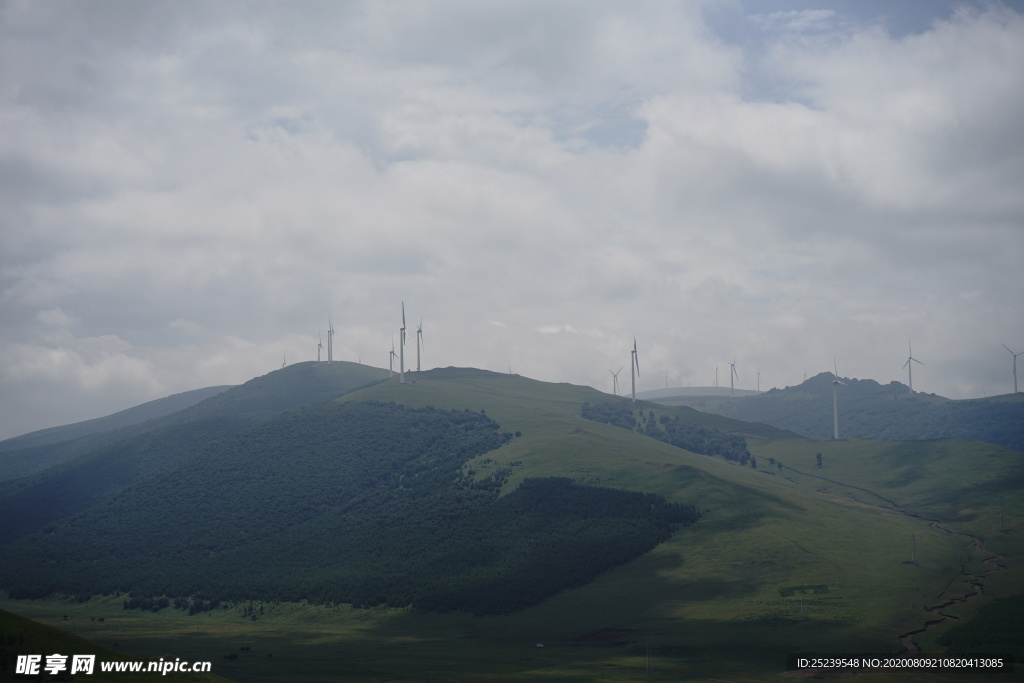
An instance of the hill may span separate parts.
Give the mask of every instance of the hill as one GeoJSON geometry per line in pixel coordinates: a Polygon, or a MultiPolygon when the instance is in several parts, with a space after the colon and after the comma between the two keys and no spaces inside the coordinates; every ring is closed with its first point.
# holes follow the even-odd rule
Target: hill
{"type": "Polygon", "coordinates": [[[331,364],[306,362],[295,364],[216,394],[185,409],[129,426],[95,433],[85,437],[49,444],[25,451],[10,451],[1,457],[41,457],[43,461],[60,458],[59,464],[47,468],[40,462],[32,462],[35,474],[0,483],[0,542],[38,531],[54,521],[73,515],[139,481],[168,475],[185,462],[218,441],[234,436],[290,409],[328,400],[386,377],[388,371],[354,363],[340,362],[331,364]]]}
{"type": "Polygon", "coordinates": [[[104,435],[116,432],[127,435],[126,429],[178,412],[230,388],[230,386],[215,386],[181,393],[152,401],[104,417],[67,425],[40,430],[9,439],[0,442],[0,482],[32,474],[89,451],[105,443],[104,435]]]}
{"type": "MultiPolygon", "coordinates": [[[[953,438],[980,440],[1024,451],[1024,394],[1000,396],[968,400],[950,400],[933,394],[911,393],[908,387],[898,382],[882,385],[874,381],[843,378],[847,385],[839,388],[840,436],[856,435],[876,439],[898,439],[907,440],[953,438]]],[[[797,386],[771,390],[757,395],[729,397],[675,395],[652,398],[656,402],[667,405],[686,405],[700,410],[743,420],[764,423],[814,439],[824,439],[833,437],[832,373],[822,373],[797,386]]]]}
{"type": "MultiPolygon", "coordinates": [[[[968,622],[982,604],[1020,592],[1024,580],[1019,533],[1024,492],[1021,455],[996,445],[954,439],[905,443],[862,439],[817,442],[771,427],[689,409],[608,396],[592,389],[470,369],[446,368],[377,383],[265,418],[241,417],[225,408],[209,419],[240,425],[236,432],[212,439],[217,429],[143,434],[149,445],[113,444],[123,451],[87,454],[116,472],[133,463],[166,470],[154,476],[140,466],[133,480],[31,529],[18,521],[0,551],[0,587],[12,591],[5,608],[46,620],[69,613],[89,637],[102,631],[86,615],[130,615],[116,637],[143,650],[157,641],[176,645],[179,653],[221,651],[227,642],[308,653],[285,663],[234,661],[239,680],[320,680],[337,677],[341,662],[353,680],[635,680],[649,660],[661,679],[763,680],[782,671],[785,652],[896,652],[913,639],[924,652],[940,652],[944,626],[918,634],[935,606],[968,622]],[[76,596],[74,601],[22,599],[50,592],[76,596]],[[189,454],[157,448],[169,438],[188,445],[189,454]],[[979,585],[984,598],[957,603],[979,585]],[[1000,552],[999,566],[981,563],[1000,552]]],[[[42,476],[0,495],[16,518],[23,512],[12,496],[58,501],[42,476]]],[[[285,369],[261,378],[263,400],[294,381],[285,369]]],[[[67,493],[87,486],[86,472],[58,469],[67,493]]],[[[204,424],[194,419],[164,429],[204,424]]]]}

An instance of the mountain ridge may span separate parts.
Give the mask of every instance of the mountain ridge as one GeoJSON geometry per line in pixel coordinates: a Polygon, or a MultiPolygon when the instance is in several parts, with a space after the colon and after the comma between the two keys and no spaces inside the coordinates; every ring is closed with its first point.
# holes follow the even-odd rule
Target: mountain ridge
{"type": "MultiPolygon", "coordinates": [[[[895,381],[884,386],[871,379],[841,378],[846,385],[838,388],[840,436],[861,436],[877,439],[916,440],[942,438],[959,438],[985,441],[1024,451],[1024,394],[1013,394],[977,399],[954,400],[932,394],[910,391],[907,386],[895,381]]],[[[742,397],[676,396],[650,399],[663,405],[682,405],[741,420],[764,423],[814,439],[827,439],[833,437],[833,374],[826,372],[815,376],[798,385],[742,397]]]]}

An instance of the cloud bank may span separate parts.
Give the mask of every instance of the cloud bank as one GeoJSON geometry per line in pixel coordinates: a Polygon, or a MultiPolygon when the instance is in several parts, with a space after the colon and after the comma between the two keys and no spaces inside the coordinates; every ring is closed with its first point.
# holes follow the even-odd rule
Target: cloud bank
{"type": "Polygon", "coordinates": [[[385,367],[404,300],[412,329],[423,318],[425,366],[473,366],[612,390],[608,370],[627,364],[635,336],[643,370],[637,389],[714,384],[714,368],[736,359],[742,388],[785,386],[838,364],[841,376],[903,381],[908,339],[920,360],[914,388],[958,398],[1012,391],[1011,360],[1001,343],[1023,351],[1024,163],[1024,16],[1016,6],[924,4],[914,30],[892,32],[883,15],[856,14],[840,3],[810,8],[723,3],[341,2],[337,3],[5,3],[0,11],[0,438],[103,414],[174,392],[246,380],[290,362],[315,359],[318,333],[335,321],[335,357],[385,367]]]}

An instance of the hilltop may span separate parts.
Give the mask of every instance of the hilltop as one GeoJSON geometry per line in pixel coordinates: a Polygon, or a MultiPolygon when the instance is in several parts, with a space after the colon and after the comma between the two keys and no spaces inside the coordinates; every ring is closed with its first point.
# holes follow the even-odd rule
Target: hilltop
{"type": "MultiPolygon", "coordinates": [[[[924,609],[983,588],[984,599],[942,609],[966,618],[1024,586],[1018,533],[1024,494],[1021,454],[978,441],[813,441],[765,424],[604,394],[593,389],[465,368],[410,373],[404,386],[382,369],[366,381],[364,366],[309,363],[278,370],[164,418],[155,427],[0,487],[0,587],[11,594],[4,608],[49,618],[37,598],[59,592],[81,603],[51,602],[92,637],[112,633],[89,618],[122,615],[117,639],[147,649],[157,637],[174,647],[223,652],[226,642],[274,642],[276,651],[309,642],[308,680],[337,675],[338,647],[363,654],[345,664],[356,680],[402,680],[426,674],[468,679],[632,680],[649,641],[658,670],[678,678],[758,680],[781,671],[784,652],[896,652],[900,637],[936,618],[924,609]],[[979,563],[990,556],[979,547],[1003,554],[1000,572],[979,563]]],[[[274,665],[235,663],[243,680],[295,674],[275,657],[274,665]]],[[[914,636],[925,652],[941,652],[942,627],[914,636]]]]}
{"type": "MultiPolygon", "coordinates": [[[[910,391],[907,386],[895,381],[883,386],[873,380],[841,379],[847,386],[839,386],[840,436],[862,436],[875,439],[915,440],[945,438],[970,439],[1000,444],[1024,452],[1024,393],[968,400],[952,400],[936,395],[910,391]]],[[[727,388],[724,395],[689,395],[683,392],[665,393],[649,399],[665,405],[685,405],[704,411],[743,420],[764,423],[814,439],[827,439],[833,436],[832,374],[826,371],[796,386],[729,398],[727,388]]]]}

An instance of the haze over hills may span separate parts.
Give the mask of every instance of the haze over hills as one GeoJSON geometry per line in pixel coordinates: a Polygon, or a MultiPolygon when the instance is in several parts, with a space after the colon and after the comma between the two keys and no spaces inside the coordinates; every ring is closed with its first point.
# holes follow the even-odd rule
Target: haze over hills
{"type": "Polygon", "coordinates": [[[637,398],[643,400],[657,401],[658,399],[680,397],[693,397],[702,396],[727,397],[731,395],[742,396],[758,395],[763,392],[745,389],[731,389],[727,387],[669,387],[661,389],[637,391],[637,398]]]}
{"type": "Polygon", "coordinates": [[[75,439],[97,433],[123,428],[175,413],[231,388],[231,384],[187,391],[151,401],[102,417],[67,425],[43,429],[0,441],[0,452],[26,449],[75,439]]]}
{"type": "MultiPolygon", "coordinates": [[[[869,380],[842,378],[846,385],[839,387],[840,436],[862,436],[878,439],[915,439],[958,438],[980,440],[1003,445],[1024,452],[1024,394],[997,396],[980,399],[952,400],[936,395],[910,391],[907,386],[895,381],[885,385],[869,380]]],[[[663,393],[648,399],[666,405],[684,405],[738,419],[766,423],[813,439],[827,439],[833,437],[833,374],[826,372],[811,378],[799,385],[760,393],[752,392],[730,399],[727,393],[695,395],[688,392],[663,393]]]]}
{"type": "Polygon", "coordinates": [[[106,417],[66,426],[41,430],[0,442],[0,482],[27,476],[130,437],[160,428],[228,416],[235,420],[253,420],[275,415],[284,410],[320,400],[327,400],[352,389],[385,378],[389,372],[370,366],[340,361],[332,364],[300,363],[289,366],[289,382],[258,377],[236,387],[213,387],[187,392],[144,404],[106,417]],[[272,380],[274,388],[267,388],[272,380]]]}
{"type": "Polygon", "coordinates": [[[159,399],[103,417],[72,424],[40,430],[9,439],[0,442],[0,482],[26,476],[86,453],[116,439],[121,439],[145,429],[137,427],[178,412],[230,388],[230,386],[217,386],[185,392],[159,399]]]}
{"type": "MultiPolygon", "coordinates": [[[[0,588],[8,593],[5,610],[27,609],[21,599],[71,594],[96,614],[154,614],[153,628],[174,626],[193,634],[200,617],[211,640],[255,622],[264,635],[280,621],[281,639],[298,638],[292,608],[365,644],[405,643],[401,652],[375,656],[358,680],[395,680],[440,666],[438,657],[458,659],[462,678],[495,661],[495,680],[523,675],[523,644],[549,641],[579,644],[547,667],[585,667],[580,657],[615,667],[636,656],[635,644],[645,630],[661,652],[659,665],[689,679],[737,666],[747,681],[779,668],[779,652],[898,651],[900,636],[935,618],[923,608],[966,593],[980,581],[987,601],[1009,595],[1021,588],[1020,538],[999,532],[1022,523],[1024,467],[1018,452],[974,441],[880,442],[861,439],[816,443],[777,428],[695,410],[609,396],[593,389],[465,368],[410,373],[404,386],[384,370],[351,364],[301,363],[273,372],[156,421],[153,426],[39,473],[0,485],[0,588]],[[943,530],[973,535],[990,550],[1002,553],[1002,571],[987,577],[971,541],[943,530]],[[621,644],[594,649],[594,633],[612,633],[621,644]]],[[[936,649],[941,629],[914,637],[936,649]]]]}

